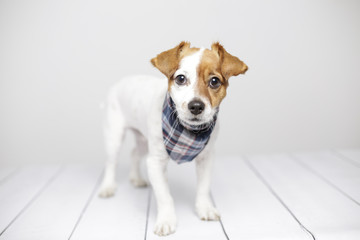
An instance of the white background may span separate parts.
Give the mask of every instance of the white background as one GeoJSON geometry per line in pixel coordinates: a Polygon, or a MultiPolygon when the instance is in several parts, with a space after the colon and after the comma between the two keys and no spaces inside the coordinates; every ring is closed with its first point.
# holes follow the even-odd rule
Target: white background
{"type": "Polygon", "coordinates": [[[151,74],[160,76],[159,72],[150,65],[149,60],[157,54],[174,46],[183,40],[189,40],[195,46],[209,47],[213,41],[220,41],[230,53],[239,57],[249,66],[249,71],[243,76],[231,78],[228,94],[221,107],[220,117],[222,125],[216,149],[219,155],[278,152],[360,147],[360,1],[208,1],[172,1],[160,0],[122,1],[118,0],[92,1],[86,0],[50,1],[0,0],[0,162],[72,162],[103,161],[104,157],[101,126],[102,113],[99,107],[109,87],[122,77],[131,74],[151,74]]]}

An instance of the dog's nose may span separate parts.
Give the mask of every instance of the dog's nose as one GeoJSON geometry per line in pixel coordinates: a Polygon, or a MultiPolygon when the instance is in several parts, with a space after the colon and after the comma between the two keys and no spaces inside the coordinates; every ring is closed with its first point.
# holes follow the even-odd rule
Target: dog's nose
{"type": "Polygon", "coordinates": [[[192,101],[188,104],[188,108],[192,114],[197,115],[201,113],[204,109],[205,108],[205,104],[202,101],[198,100],[194,100],[192,101]]]}

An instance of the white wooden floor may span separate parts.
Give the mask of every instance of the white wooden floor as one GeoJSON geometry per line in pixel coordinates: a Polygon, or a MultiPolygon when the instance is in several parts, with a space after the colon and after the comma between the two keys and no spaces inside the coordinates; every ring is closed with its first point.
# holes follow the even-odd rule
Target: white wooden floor
{"type": "MultiPolygon", "coordinates": [[[[222,214],[222,222],[205,222],[198,219],[194,210],[195,186],[195,171],[193,163],[179,165],[169,163],[169,181],[175,201],[178,218],[177,232],[163,239],[199,240],[278,239],[295,240],[299,239],[360,240],[360,150],[338,150],[325,152],[258,156],[234,157],[216,160],[214,173],[212,191],[213,200],[222,214]]],[[[23,240],[31,239],[38,240],[75,239],[87,240],[126,239],[160,239],[152,231],[154,225],[156,208],[154,198],[150,188],[134,189],[127,180],[126,167],[119,169],[119,186],[115,197],[108,199],[101,199],[96,196],[103,169],[101,165],[75,165],[55,166],[33,165],[16,167],[0,166],[0,239],[23,240]]]]}

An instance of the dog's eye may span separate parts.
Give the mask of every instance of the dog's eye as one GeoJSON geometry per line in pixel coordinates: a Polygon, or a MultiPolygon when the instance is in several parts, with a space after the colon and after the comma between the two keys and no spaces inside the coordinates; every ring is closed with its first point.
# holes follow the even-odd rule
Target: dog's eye
{"type": "Polygon", "coordinates": [[[187,81],[186,77],[183,75],[179,75],[175,78],[175,82],[179,85],[184,85],[187,81]]]}
{"type": "Polygon", "coordinates": [[[214,77],[212,77],[209,82],[209,87],[213,89],[216,89],[220,87],[221,83],[222,82],[218,79],[220,78],[214,77]]]}

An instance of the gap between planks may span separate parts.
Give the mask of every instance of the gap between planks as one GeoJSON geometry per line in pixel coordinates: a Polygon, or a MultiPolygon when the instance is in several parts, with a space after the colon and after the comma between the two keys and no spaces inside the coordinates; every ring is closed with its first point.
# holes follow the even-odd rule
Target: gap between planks
{"type": "Polygon", "coordinates": [[[360,168],[360,163],[357,161],[343,154],[339,151],[335,150],[332,150],[331,153],[337,157],[355,166],[360,168]]]}
{"type": "Polygon", "coordinates": [[[244,160],[246,164],[250,169],[257,177],[267,188],[271,193],[280,203],[288,212],[299,225],[303,231],[305,231],[313,240],[317,240],[316,239],[314,235],[308,228],[303,225],[300,221],[290,209],[287,205],[280,197],[261,174],[255,167],[255,166],[251,164],[247,157],[243,157],[244,160]]]}
{"type": "MultiPolygon", "coordinates": [[[[36,192],[33,196],[28,202],[18,213],[10,222],[2,231],[0,234],[0,236],[4,234],[9,227],[28,209],[31,205],[44,191],[56,178],[61,172],[64,168],[64,166],[60,166],[53,176],[49,178],[49,179],[43,186],[40,190],[36,192]]],[[[11,176],[14,176],[14,174],[11,174],[11,176]]],[[[20,169],[19,167],[18,169],[20,169]]]]}
{"type": "Polygon", "coordinates": [[[72,230],[69,236],[68,240],[70,240],[76,230],[76,229],[89,205],[93,199],[97,191],[104,174],[104,170],[103,170],[95,184],[95,185],[92,192],[91,193],[80,214],[77,221],[76,222],[73,229],[72,230]]]}
{"type": "MultiPolygon", "coordinates": [[[[298,164],[319,178],[327,184],[342,194],[350,200],[354,202],[356,204],[360,206],[360,203],[343,190],[322,174],[316,170],[305,163],[296,156],[292,154],[288,154],[288,156],[292,159],[298,164]]],[[[338,157],[337,155],[333,154],[333,155],[339,159],[344,160],[344,159],[338,157]]],[[[348,161],[345,162],[349,163],[348,161]]]]}

